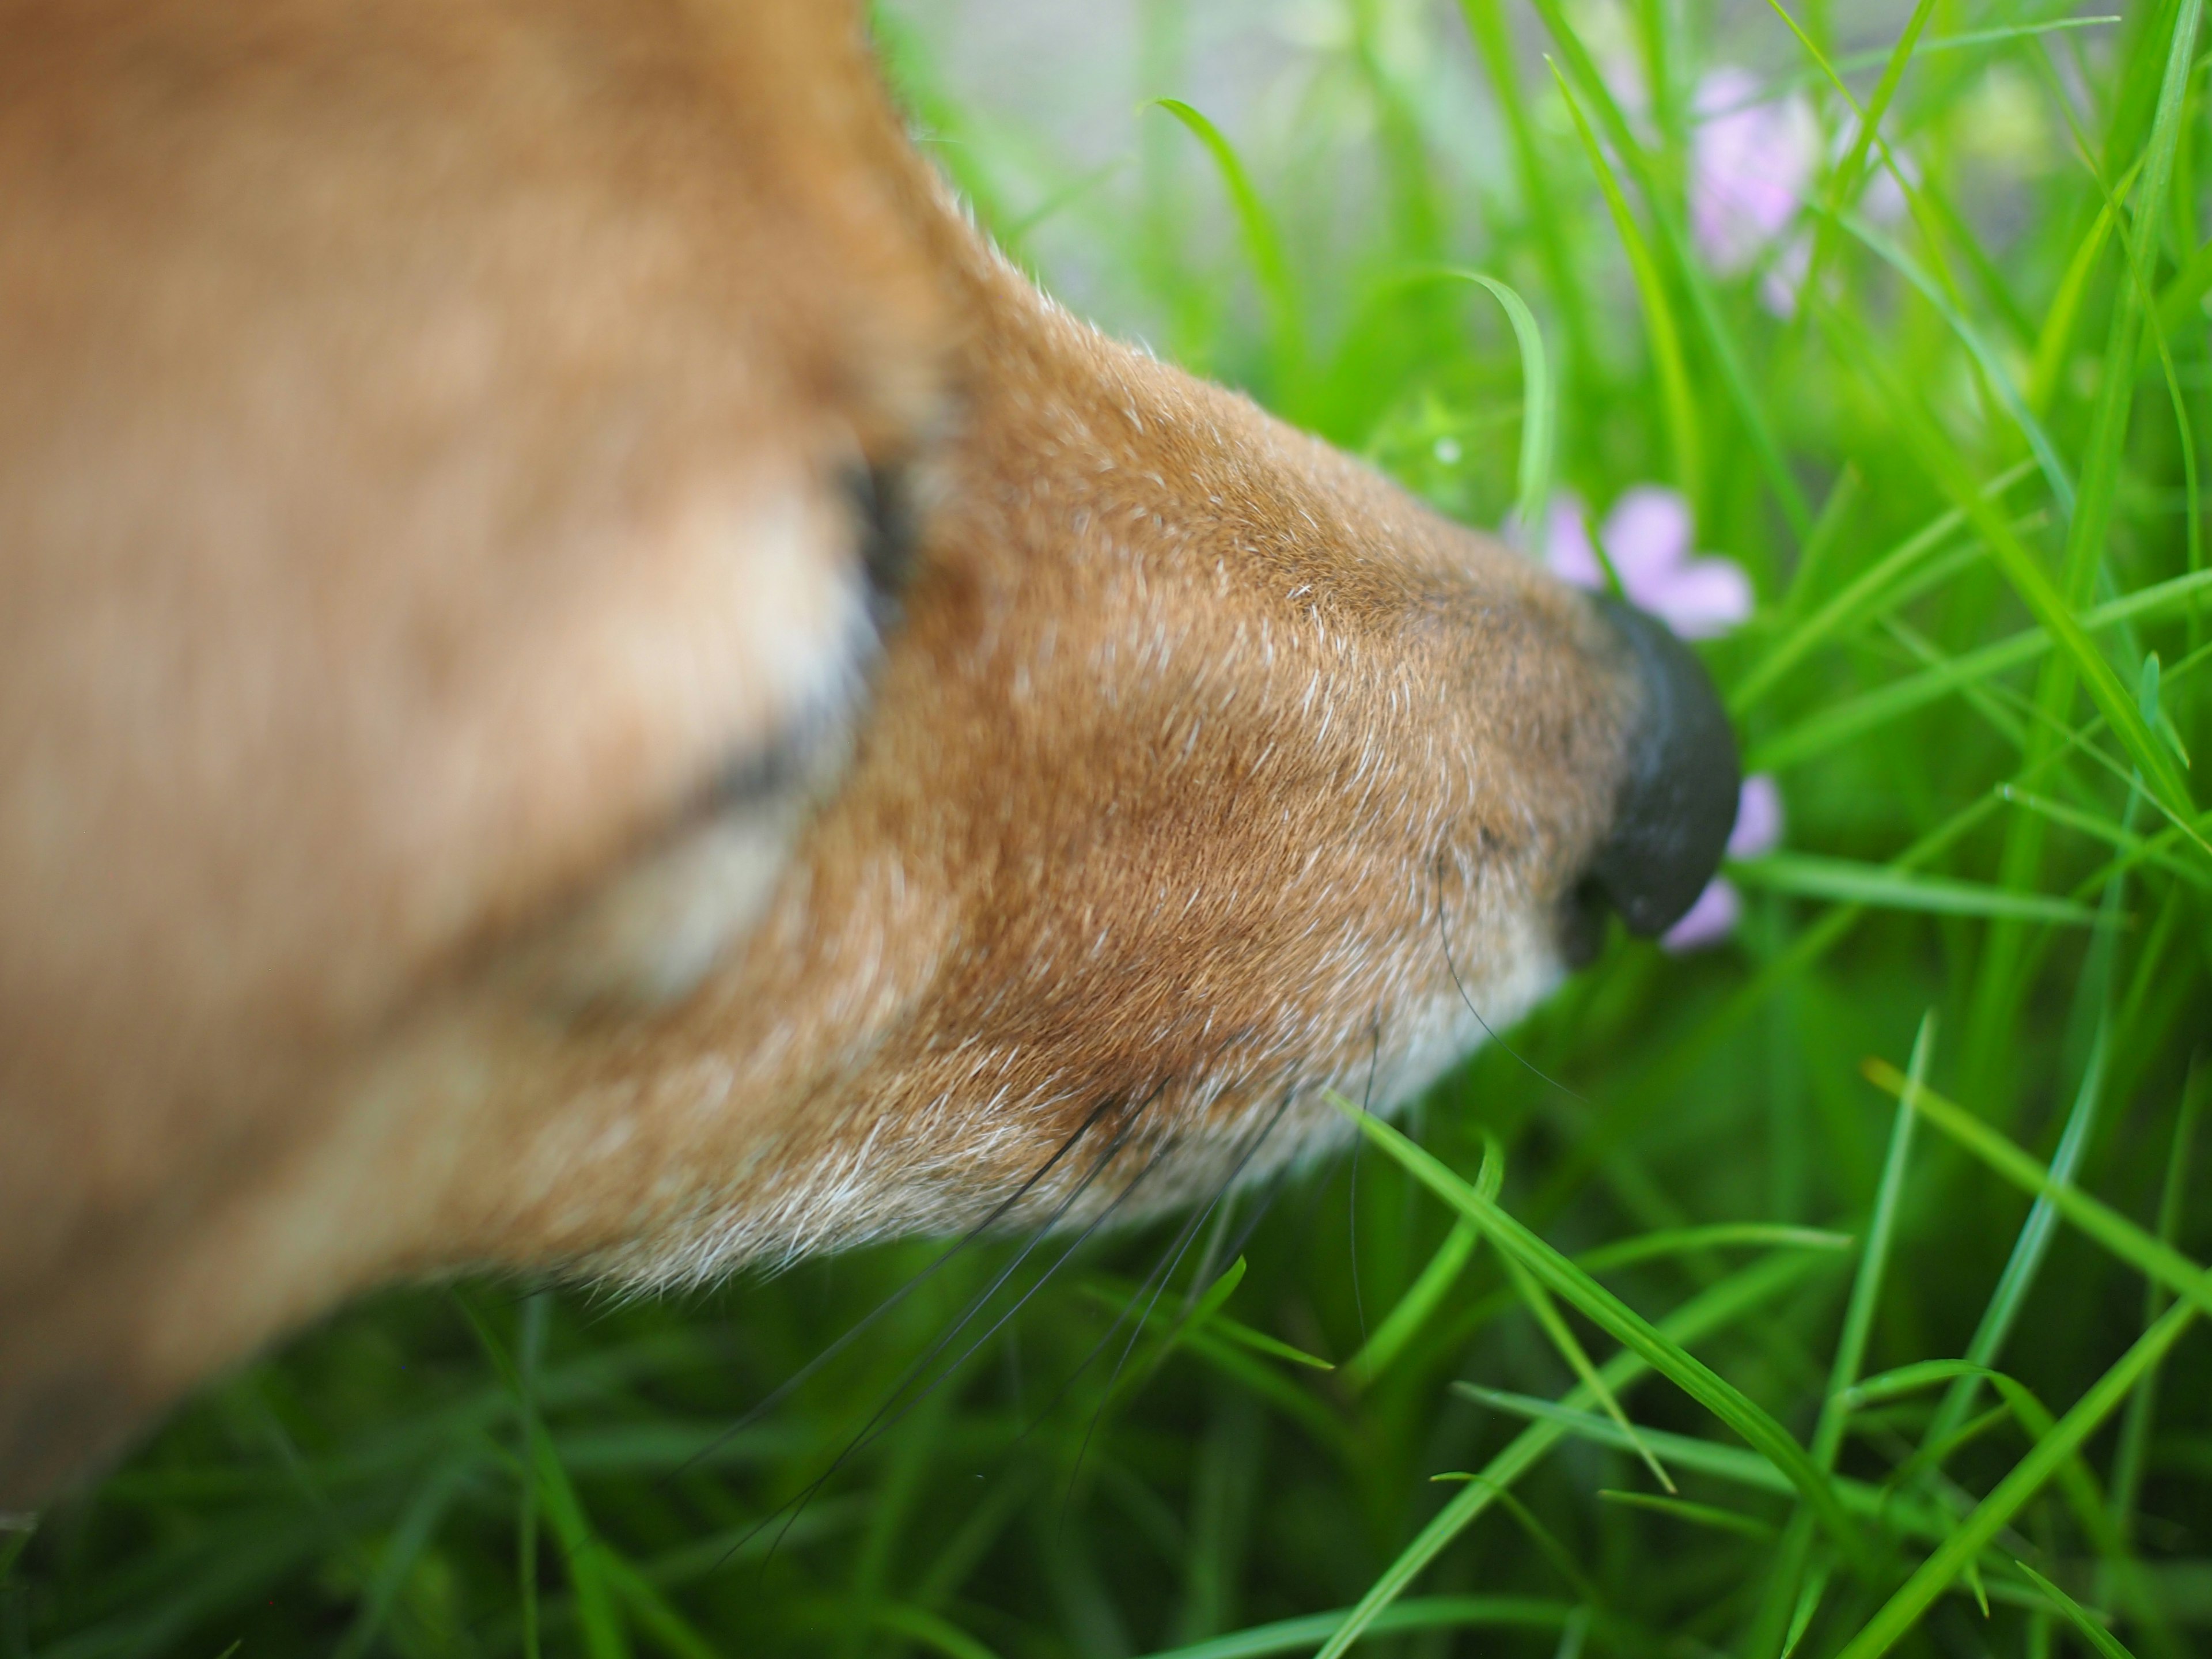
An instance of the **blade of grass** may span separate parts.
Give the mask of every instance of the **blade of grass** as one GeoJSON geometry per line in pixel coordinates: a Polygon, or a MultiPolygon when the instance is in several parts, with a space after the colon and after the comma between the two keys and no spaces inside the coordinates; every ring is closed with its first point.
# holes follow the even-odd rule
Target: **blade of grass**
{"type": "Polygon", "coordinates": [[[2108,818],[2007,784],[2000,784],[1996,791],[2000,798],[2133,855],[2136,862],[2150,864],[2198,887],[2212,885],[2212,868],[2165,854],[2153,839],[2147,838],[2108,818]]]}
{"type": "MultiPolygon", "coordinates": [[[[2097,1123],[2112,1030],[2112,969],[2118,951],[2109,933],[2092,947],[2077,986],[2077,1006],[2094,1011],[2094,1030],[2075,1097],[2051,1166],[2051,1180],[2071,1187],[2097,1123]]],[[[2057,1209],[2047,1197],[2038,1197],[2033,1204],[1966,1349],[1966,1362],[1978,1367],[1996,1364],[2039,1273],[2057,1224],[2057,1209]]],[[[1980,1382],[1969,1373],[1948,1392],[1922,1442],[1943,1439],[1970,1416],[1980,1382]]],[[[2127,884],[2117,875],[2104,889],[2104,915],[2117,915],[2127,884]]],[[[1909,1079],[1909,1094],[1925,1081],[1909,1079]]]]}
{"type": "MultiPolygon", "coordinates": [[[[2162,1357],[2195,1318],[2197,1308],[2178,1304],[2130,1347],[2007,1475],[1949,1538],[1938,1547],[1839,1653],[1838,1659],[1876,1659],[1905,1637],[1934,1601],[2119,1406],[2147,1369],[2162,1357]]],[[[1924,1112],[1932,1096],[1923,1090],[1917,1094],[1917,1103],[1924,1112]]]]}
{"type": "MultiPolygon", "coordinates": [[[[1729,1484],[1780,1497],[1793,1497],[1797,1488],[1765,1458],[1746,1449],[1646,1426],[1637,1430],[1677,1466],[1729,1484]]],[[[1536,1423],[1554,1425],[1583,1440],[1626,1454],[1634,1449],[1629,1439],[1610,1419],[1597,1413],[1555,1401],[1461,1381],[1451,1384],[1455,1395],[1536,1423]]],[[[1900,1500],[1893,1492],[1865,1482],[1838,1476],[1833,1484],[1839,1501],[1853,1513],[1898,1526],[1933,1541],[1946,1535],[1955,1518],[1930,1504],[1916,1500],[1900,1500]]]]}
{"type": "MultiPolygon", "coordinates": [[[[2000,1396],[2002,1408],[2032,1444],[2040,1443],[2057,1429],[2054,1416],[2027,1385],[2006,1373],[1982,1364],[1963,1360],[1929,1362],[1899,1368],[1851,1392],[1858,1402],[1893,1399],[1956,1378],[1989,1384],[2000,1396]]],[[[2136,1567],[2110,1514],[2106,1502],[2087,1462],[2078,1453],[2057,1466],[2055,1476],[2082,1533],[2093,1541],[2108,1569],[2134,1577],[2136,1567]]],[[[2160,1643],[2163,1652],[2179,1653],[2169,1635],[2160,1643]]],[[[1893,1489],[1904,1483],[1894,1475],[1890,1483],[1893,1489]]],[[[2138,1596],[2136,1601],[2148,1604],[2149,1597],[2138,1596]]]]}
{"type": "MultiPolygon", "coordinates": [[[[1515,1438],[1480,1471],[1486,1485],[1469,1486],[1434,1516],[1384,1570],[1358,1603],[1343,1616],[1315,1659],[1339,1659],[1372,1626],[1425,1567],[1492,1504],[1494,1488],[1510,1485],[1540,1461],[1565,1437],[1565,1430],[1555,1423],[1536,1423],[1515,1438]]],[[[1819,1256],[1778,1255],[1753,1264],[1694,1297],[1661,1322],[1659,1328],[1677,1343],[1690,1344],[1726,1328],[1804,1277],[1819,1256]]],[[[1650,1369],[1640,1353],[1623,1352],[1613,1356],[1601,1370],[1608,1385],[1618,1390],[1650,1369]]],[[[1569,1405],[1587,1404],[1589,1397],[1579,1387],[1567,1396],[1569,1405]]]]}
{"type": "Polygon", "coordinates": [[[1507,314],[1519,348],[1522,369],[1523,410],[1517,479],[1516,520],[1529,536],[1540,537],[1545,524],[1556,439],[1557,404],[1542,336],[1533,314],[1516,290],[1487,275],[1470,270],[1453,270],[1449,275],[1484,288],[1496,298],[1507,314]]]}
{"type": "MultiPolygon", "coordinates": [[[[2157,1238],[2171,1249],[2179,1237],[2187,1180],[2192,1164],[2197,1125],[2208,1100],[2212,1098],[2212,1067],[2199,1060],[2191,1066],[2168,1152],[2157,1218],[2157,1238]]],[[[2115,1522],[2124,1538],[2131,1533],[2155,1414],[2159,1375],[2154,1370],[2131,1398],[2114,1456],[2111,1498],[2115,1522]]],[[[2154,1282],[2146,1285],[2143,1322],[2147,1327],[2163,1310],[2167,1298],[2163,1287],[2154,1282]]]]}
{"type": "Polygon", "coordinates": [[[628,1610],[638,1630],[677,1659],[726,1659],[726,1656],[676,1608],[646,1576],[621,1556],[610,1553],[602,1557],[602,1566],[610,1587],[628,1610]]]}
{"type": "MultiPolygon", "coordinates": [[[[1607,1111],[1559,1161],[1529,1209],[1538,1218],[1552,1213],[1650,1114],[1682,1087],[1729,1035],[1779,991],[1796,982],[1850,934],[1867,912],[1849,905],[1831,911],[1802,933],[1685,1036],[1677,1039],[1609,1102],[1607,1111]]],[[[1888,867],[1910,871],[1936,859],[1972,832],[2002,804],[1990,795],[1969,805],[1899,853],[1888,867]]]]}
{"type": "Polygon", "coordinates": [[[2048,415],[2057,390],[2075,325],[2098,258],[2110,238],[2118,215],[2113,196],[2123,199],[2144,164],[2141,157],[2118,183],[2076,247],[2047,311],[2033,358],[2026,396],[2029,407],[2040,416],[2048,415]]]}
{"type": "MultiPolygon", "coordinates": [[[[1481,1627],[1555,1629],[1564,1626],[1573,1610],[1567,1603],[1519,1596],[1441,1596],[1408,1599],[1381,1611],[1367,1628],[1376,1637],[1425,1631],[1481,1627]]],[[[1155,1653],[1148,1659],[1258,1659],[1308,1650],[1337,1629],[1348,1610],[1340,1609],[1280,1621],[1155,1653]]]]}
{"type": "Polygon", "coordinates": [[[1328,1097],[1374,1142],[1446,1202],[1478,1224],[1494,1246],[1668,1377],[1768,1458],[1803,1492],[1811,1508],[1844,1551],[1871,1565],[1871,1556],[1863,1536],[1837,1501],[1827,1478],[1814,1466],[1802,1447],[1765,1411],[1577,1267],[1571,1261],[1392,1126],[1365,1114],[1332,1092],[1328,1097]]]}
{"type": "Polygon", "coordinates": [[[2132,1653],[2084,1607],[2052,1583],[2021,1560],[2013,1564],[2048,1598],[2106,1659],[2136,1659],[2132,1653]]]}
{"type": "MultiPolygon", "coordinates": [[[[1855,1243],[1849,1236],[1817,1230],[1759,1224],[1719,1224],[1650,1233],[1577,1255],[1577,1264],[1595,1275],[1650,1260],[1681,1256],[1694,1260],[1726,1247],[1756,1245],[1833,1252],[1846,1250],[1855,1243]]],[[[1462,1312],[1424,1337],[1421,1363],[1430,1363],[1444,1352],[1456,1352],[1474,1334],[1520,1304],[1511,1287],[1502,1287],[1462,1312]]]]}
{"type": "Polygon", "coordinates": [[[1762,1542],[1770,1542],[1778,1535],[1777,1528],[1732,1510],[1643,1492],[1603,1488],[1595,1494],[1601,1501],[1664,1515],[1695,1525],[1727,1532],[1762,1542]]]}
{"type": "Polygon", "coordinates": [[[1569,356],[1563,384],[1589,374],[1595,359],[1588,335],[1589,311],[1563,228],[1565,216],[1547,210],[1554,196],[1545,155],[1513,58],[1510,38],[1498,0],[1461,0],[1461,11],[1506,122],[1526,204],[1526,219],[1534,234],[1555,313],[1565,319],[1569,356]]]}
{"type": "Polygon", "coordinates": [[[1692,503],[1700,502],[1704,473],[1704,439],[1671,301],[1665,284],[1620,182],[1565,78],[1554,64],[1552,71],[1610,212],[1642,304],[1667,419],[1667,428],[1679,489],[1692,503]]]}
{"type": "Polygon", "coordinates": [[[1455,1224],[1417,1279],[1358,1351],[1343,1367],[1346,1380],[1355,1388],[1367,1388],[1382,1374],[1428,1322],[1472,1255],[1481,1237],[1478,1230],[1463,1220],[1455,1224]]]}
{"type": "Polygon", "coordinates": [[[405,1509],[383,1545],[352,1625],[331,1652],[332,1659],[349,1659],[368,1651],[382,1630],[401,1590],[463,1486],[479,1472],[471,1461],[455,1459],[435,1468],[405,1509]]]}
{"type": "MultiPolygon", "coordinates": [[[[2040,658],[2052,648],[2051,631],[2039,626],[1958,656],[1943,667],[1911,676],[1833,707],[1756,746],[1746,763],[1747,770],[1771,770],[1799,763],[1936,700],[1965,685],[2040,658]]],[[[2083,612],[2077,620],[2081,629],[2094,631],[2132,620],[2144,620],[2184,609],[2194,598],[2212,587],[2212,570],[2177,577],[2083,612]]]]}
{"type": "MultiPolygon", "coordinates": [[[[1911,1152],[1914,1117],[1908,1097],[1899,1099],[1862,1254],[1846,1307],[1809,1451],[1812,1460],[1825,1473],[1832,1473],[1849,1427],[1852,1409],[1850,1391],[1860,1376],[1880,1300],[1881,1282],[1887,1267],[1911,1152]]],[[[1801,1504],[1784,1536],[1778,1565],[1753,1628],[1751,1651],[1762,1654],[1786,1644],[1788,1615],[1800,1600],[1813,1537],[1810,1513],[1801,1504]]],[[[1924,1081],[1933,1050],[1936,1017],[1932,1008],[1923,1014],[1909,1057],[1907,1076],[1915,1087],[1924,1081]]]]}
{"type": "Polygon", "coordinates": [[[2048,432],[2030,408],[1996,350],[1928,274],[1901,247],[1856,215],[1845,212],[1835,216],[1840,226],[1899,274],[1935,309],[1975,362],[1985,382],[2023,437],[2063,515],[2070,518],[2075,504],[2075,488],[2048,432]]]}
{"type": "MultiPolygon", "coordinates": [[[[1345,1379],[1357,1389],[1370,1385],[1429,1321],[1474,1253],[1481,1236],[1472,1223],[1462,1218],[1455,1225],[1419,1277],[1361,1348],[1344,1366],[1345,1379]]],[[[1494,1197],[1501,1187],[1504,1171],[1502,1153],[1494,1158],[1487,1148],[1475,1182],[1478,1188],[1494,1197]]]]}
{"type": "Polygon", "coordinates": [[[1284,395],[1294,396],[1304,364],[1304,347],[1295,289],[1279,231],[1232,144],[1206,116],[1183,100],[1164,97],[1152,102],[1195,137],[1212,160],[1227,191],[1269,321],[1275,368],[1284,395]]]}
{"type": "MultiPolygon", "coordinates": [[[[541,1423],[532,1423],[526,1442],[524,1460],[536,1485],[543,1508],[562,1553],[586,1652],[592,1659],[629,1659],[629,1644],[604,1567],[612,1553],[604,1550],[541,1423]]],[[[519,1405],[523,1397],[523,1381],[504,1346],[469,1299],[457,1291],[455,1298],[488,1356],[519,1405]]]]}
{"type": "MultiPolygon", "coordinates": [[[[522,1643],[525,1659],[541,1659],[537,1523],[540,1500],[536,1460],[526,1455],[520,1477],[517,1540],[517,1573],[522,1623],[522,1643]]],[[[550,1304],[545,1292],[540,1290],[525,1302],[520,1320],[517,1397],[525,1447],[531,1446],[542,1431],[538,1416],[538,1384],[550,1304]]]]}
{"type": "MultiPolygon", "coordinates": [[[[1856,196],[1870,153],[1920,38],[1935,9],[1935,0],[1918,0],[1887,58],[1881,75],[1863,108],[1857,108],[1852,144],[1829,174],[1822,204],[1826,211],[1816,218],[1801,293],[1814,295],[1835,235],[1832,216],[1839,214],[1856,196]]],[[[1771,0],[1777,11],[1809,48],[1812,43],[1796,27],[1778,0],[1771,0]]]]}
{"type": "Polygon", "coordinates": [[[1712,359],[1750,441],[1754,456],[1792,533],[1801,546],[1810,532],[1814,518],[1766,415],[1753,389],[1740,353],[1722,319],[1709,285],[1668,206],[1663,183],[1653,178],[1649,157],[1640,146],[1587,48],[1565,18],[1558,0],[1530,0],[1584,98],[1589,100],[1614,151],[1634,174],[1712,359]]]}
{"type": "MultiPolygon", "coordinates": [[[[1820,643],[1874,608],[1884,593],[1954,536],[1966,521],[1963,512],[1954,507],[1880,557],[1811,615],[1789,629],[1730,690],[1728,701],[1730,712],[1740,717],[1782,677],[1820,643]]],[[[2025,462],[2005,471],[1986,486],[1989,494],[1999,496],[2033,470],[2025,462]]],[[[1808,567],[1825,544],[1818,528],[1805,556],[1808,567]]],[[[1832,521],[1824,510],[1822,527],[1832,521]]]]}
{"type": "Polygon", "coordinates": [[[1778,614],[1781,620],[1794,623],[1817,595],[1831,562],[1843,542],[1842,532],[1863,494],[1865,478],[1856,463],[1846,461],[1837,475],[1802,550],[1789,589],[1778,614]]]}
{"type": "Polygon", "coordinates": [[[1577,1255],[1573,1259],[1577,1265],[1593,1275],[1657,1257],[1707,1251],[1727,1246],[1782,1247],[1836,1252],[1849,1249],[1855,1242],[1852,1236],[1826,1230],[1773,1224],[1745,1224],[1731,1223],[1664,1230],[1626,1239],[1577,1255]]]}
{"type": "Polygon", "coordinates": [[[2074,902],[2013,891],[1995,886],[1810,854],[1777,854],[1729,866],[1731,877],[1742,884],[1798,896],[1873,908],[1985,918],[2003,917],[2070,926],[2094,927],[2100,921],[2097,910],[2074,902]]]}
{"type": "Polygon", "coordinates": [[[1821,1601],[1832,1571],[1832,1561],[1825,1559],[1818,1563],[1807,1579],[1792,1613],[1781,1650],[1780,1659],[1790,1659],[1802,1640],[1821,1601]]]}
{"type": "Polygon", "coordinates": [[[1505,1263],[1515,1289],[1555,1348],[1625,1435],[1660,1486],[1670,1494],[1678,1491],[1675,1483],[1648,1445],[1640,1440],[1628,1418],[1541,1285],[1518,1260],[1508,1255],[1505,1263]]]}
{"type": "MultiPolygon", "coordinates": [[[[1572,1554],[1509,1488],[1494,1487],[1494,1499],[1538,1549],[1551,1567],[1566,1582],[1579,1601],[1587,1605],[1599,1600],[1598,1589],[1572,1554]]],[[[1490,1485],[1480,1476],[1455,1470],[1431,1476],[1431,1483],[1442,1485],[1464,1483],[1490,1485]]]]}
{"type": "MultiPolygon", "coordinates": [[[[2057,1221],[2056,1207],[2047,1197],[2039,1195],[2016,1239],[2015,1244],[1964,1356],[1972,1367],[1990,1366],[1999,1358],[2045,1256],[2057,1221]]],[[[2050,1171],[2054,1181],[2070,1186],[2093,1132],[2102,1089],[2110,1024],[2100,1018],[2086,1070],[2050,1171]]],[[[1970,1372],[1945,1400],[1924,1438],[1941,1438],[1964,1422],[1975,1401],[1978,1381],[1970,1372]]],[[[1912,1092],[1922,1080],[1910,1079],[1912,1092]]]]}
{"type": "MultiPolygon", "coordinates": [[[[1902,386],[1883,362],[1864,356],[1855,364],[1864,381],[1877,390],[1908,440],[1915,459],[1973,522],[2014,591],[2051,636],[2057,648],[2160,799],[2178,818],[2193,822],[2197,815],[2186,783],[2171,750],[2148,728],[2134,699],[2092,640],[2072,602],[2051,579],[1972,480],[1965,462],[1924,405],[1924,394],[1902,386]]],[[[2094,522],[2101,536],[2110,504],[2094,500],[2085,471],[2081,508],[2074,520],[2077,536],[2085,522],[2094,522]]],[[[1815,298],[1814,306],[1836,331],[1857,340],[1863,331],[1815,298]]]]}
{"type": "Polygon", "coordinates": [[[2212,1312],[2212,1273],[2100,1201],[2057,1180],[2030,1155],[1960,1105],[1924,1085],[1914,1089],[1904,1074],[1884,1060],[1869,1058],[1862,1068],[1875,1086],[1893,1096],[1911,1088],[1917,1111],[2000,1175],[2033,1196],[2047,1195],[2060,1214],[2112,1255],[2160,1283],[2201,1311],[2212,1312]]]}

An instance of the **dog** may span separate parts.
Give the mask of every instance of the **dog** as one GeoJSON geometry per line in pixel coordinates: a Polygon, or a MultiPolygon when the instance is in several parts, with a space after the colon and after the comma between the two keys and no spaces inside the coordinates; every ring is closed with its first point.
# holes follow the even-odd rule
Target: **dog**
{"type": "Polygon", "coordinates": [[[1712,872],[1735,810],[1736,748],[1701,668],[1662,629],[1426,510],[1360,464],[1066,314],[988,245],[908,139],[848,0],[0,0],[0,1506],[41,1505],[203,1377],[375,1283],[489,1268],[668,1286],[903,1232],[1133,1219],[1281,1167],[1344,1134],[1329,1088],[1400,1102],[1536,1001],[1596,945],[1607,904],[1644,935],[1674,921],[1712,872]]]}

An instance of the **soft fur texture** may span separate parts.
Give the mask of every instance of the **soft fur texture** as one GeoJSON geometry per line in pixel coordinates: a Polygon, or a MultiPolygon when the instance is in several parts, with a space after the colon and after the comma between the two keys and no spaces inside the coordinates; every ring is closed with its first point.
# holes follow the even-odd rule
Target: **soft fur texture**
{"type": "Polygon", "coordinates": [[[0,0],[0,1506],[34,1504],[204,1374],[374,1281],[489,1265],[667,1283],[908,1230],[1133,1216],[1278,1165],[1334,1133],[1325,1085],[1400,1100],[1557,980],[1578,878],[1611,828],[1642,696],[1614,632],[1581,597],[1237,398],[1109,341],[1060,311],[983,246],[907,143],[873,76],[855,7],[802,0],[0,0]]]}

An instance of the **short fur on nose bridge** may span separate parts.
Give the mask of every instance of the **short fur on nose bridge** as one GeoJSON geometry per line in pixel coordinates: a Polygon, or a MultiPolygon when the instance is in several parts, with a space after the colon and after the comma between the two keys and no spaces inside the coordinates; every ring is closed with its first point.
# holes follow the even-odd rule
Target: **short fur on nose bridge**
{"type": "Polygon", "coordinates": [[[1634,660],[1644,705],[1630,741],[1627,770],[1618,799],[1613,830],[1591,866],[1589,878],[1620,912],[1631,932],[1647,938],[1662,933],[1686,912],[1717,868],[1733,824],[1741,780],[1737,743],[1710,676],[1694,653],[1662,623],[1610,597],[1597,602],[1634,660]]]}

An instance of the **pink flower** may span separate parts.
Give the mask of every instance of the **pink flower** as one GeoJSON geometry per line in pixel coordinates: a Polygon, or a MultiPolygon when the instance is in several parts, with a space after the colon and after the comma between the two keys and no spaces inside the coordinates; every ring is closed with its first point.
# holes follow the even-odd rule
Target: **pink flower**
{"type": "MultiPolygon", "coordinates": [[[[1752,266],[1788,234],[1806,198],[1820,155],[1820,131],[1810,106],[1801,94],[1777,100],[1757,101],[1757,79],[1741,68],[1721,67],[1703,77],[1694,102],[1699,122],[1692,140],[1690,205],[1693,238],[1707,262],[1723,276],[1735,275],[1752,266]]],[[[1769,310],[1785,317],[1792,313],[1808,256],[1804,239],[1790,238],[1761,277],[1760,296],[1769,310]]]]}
{"type": "MultiPolygon", "coordinates": [[[[1598,533],[1629,601],[1657,617],[1685,639],[1711,638],[1725,633],[1747,618],[1753,605],[1751,586],[1741,567],[1722,557],[1692,558],[1692,528],[1688,506],[1677,491],[1646,484],[1622,494],[1598,533]]],[[[1545,552],[1547,564],[1565,580],[1600,591],[1605,586],[1603,572],[1586,530],[1581,501],[1564,492],[1553,506],[1545,552]]]]}
{"type": "Polygon", "coordinates": [[[1778,100],[1756,101],[1759,81],[1741,67],[1720,67],[1702,78],[1693,105],[1699,121],[1692,140],[1690,205],[1693,234],[1701,252],[1717,271],[1728,276],[1747,270],[1790,226],[1803,203],[1821,151],[1819,128],[1809,103],[1799,94],[1778,100]]]}
{"type": "MultiPolygon", "coordinates": [[[[1784,825],[1784,807],[1776,781],[1770,775],[1755,775],[1743,780],[1736,818],[1726,847],[1726,856],[1738,860],[1759,857],[1779,845],[1784,825]]],[[[1724,878],[1717,877],[1708,884],[1691,908],[1661,939],[1662,949],[1679,955],[1719,944],[1733,932],[1741,912],[1738,890],[1724,878]]]]}

